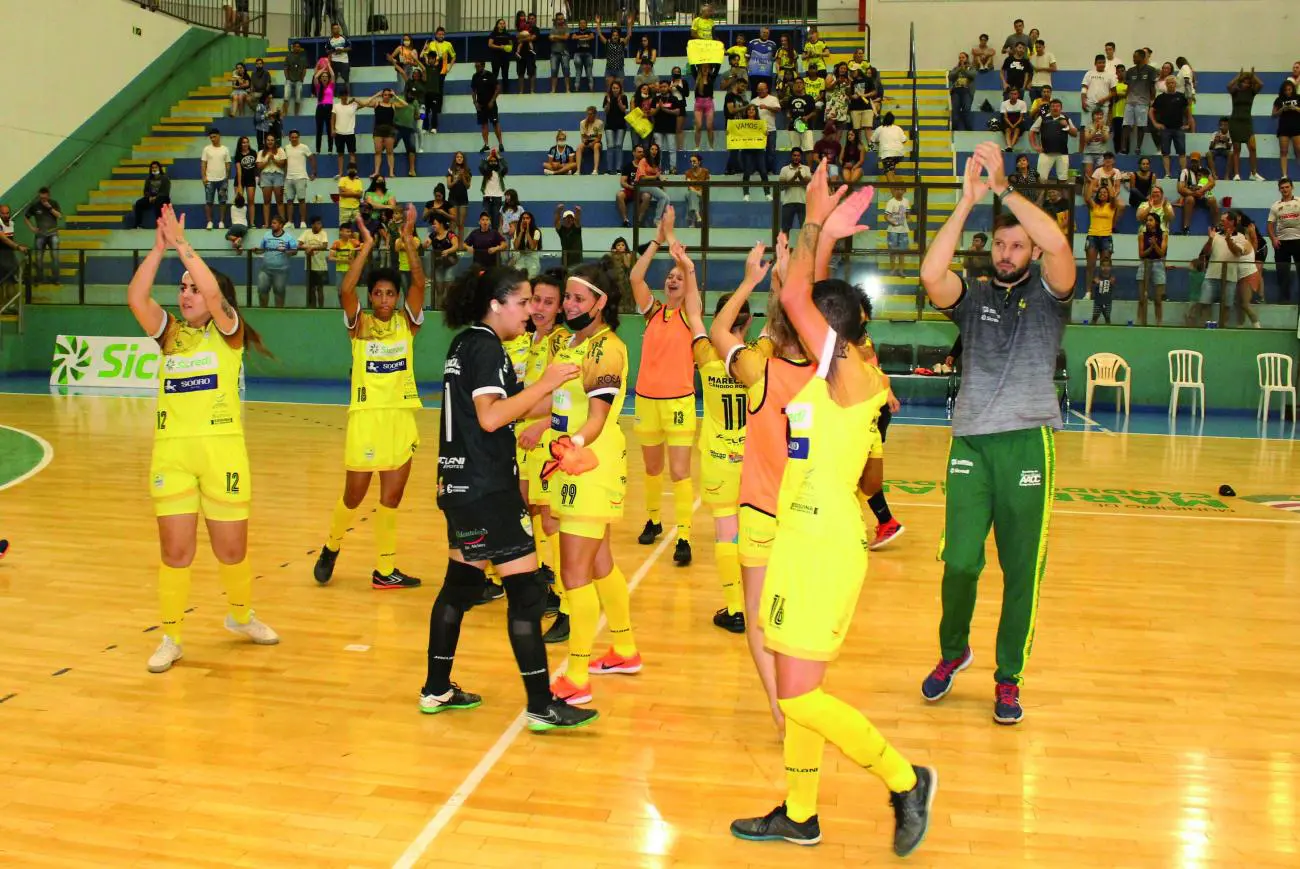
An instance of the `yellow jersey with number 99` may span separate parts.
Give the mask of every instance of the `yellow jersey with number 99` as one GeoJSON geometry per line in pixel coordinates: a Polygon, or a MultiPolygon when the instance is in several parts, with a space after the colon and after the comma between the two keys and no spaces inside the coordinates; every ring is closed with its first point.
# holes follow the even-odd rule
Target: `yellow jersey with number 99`
{"type": "Polygon", "coordinates": [[[609,399],[611,404],[608,417],[599,436],[586,445],[595,452],[602,465],[622,459],[626,448],[625,438],[618,422],[625,402],[628,370],[626,346],[607,325],[589,337],[575,344],[576,336],[560,342],[552,360],[554,364],[575,364],[581,366],[579,376],[558,387],[552,394],[551,428],[555,435],[576,434],[588,420],[588,399],[609,399]]]}
{"type": "Polygon", "coordinates": [[[162,330],[155,337],[160,346],[163,358],[159,373],[159,392],[155,423],[155,437],[160,440],[177,438],[243,434],[239,381],[243,355],[243,322],[239,321],[232,336],[223,335],[212,320],[198,329],[167,313],[162,330]]]}
{"type": "Polygon", "coordinates": [[[397,310],[386,323],[365,311],[358,311],[357,320],[350,330],[352,350],[351,395],[349,410],[417,408],[422,407],[417,388],[413,363],[414,328],[405,310],[397,310]]]}

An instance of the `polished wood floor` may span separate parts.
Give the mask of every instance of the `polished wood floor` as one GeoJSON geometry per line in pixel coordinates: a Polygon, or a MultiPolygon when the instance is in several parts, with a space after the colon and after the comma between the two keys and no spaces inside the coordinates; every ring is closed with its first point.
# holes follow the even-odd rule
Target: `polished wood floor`
{"type": "MultiPolygon", "coordinates": [[[[498,603],[467,617],[455,678],[486,699],[473,713],[420,716],[415,705],[423,675],[427,616],[444,565],[444,527],[433,501],[437,413],[421,414],[424,442],[401,514],[402,568],[426,579],[416,592],[370,591],[371,537],[363,511],[330,587],[317,588],[309,573],[341,483],[344,407],[251,404],[247,436],[256,480],[252,540],[258,614],[283,635],[279,647],[247,646],[221,628],[223,609],[210,554],[198,560],[183,661],[167,675],[147,674],[144,663],[158,640],[154,582],[157,548],[147,488],[153,402],[145,399],[0,396],[0,422],[44,436],[57,452],[45,472],[0,494],[0,533],[14,543],[0,570],[0,848],[0,863],[60,866],[265,866],[610,867],[809,867],[893,864],[887,794],[877,781],[829,749],[822,781],[823,844],[810,849],[739,842],[726,832],[732,817],[765,812],[782,797],[782,755],[741,639],[710,626],[719,597],[704,513],[697,513],[696,564],[685,570],[636,541],[639,509],[616,531],[616,554],[628,576],[641,576],[632,604],[646,670],[597,682],[598,726],[576,735],[535,735],[510,729],[522,702],[498,603]]],[[[1068,433],[1059,437],[1059,484],[1069,498],[1058,505],[1022,727],[1002,728],[991,723],[991,675],[1000,578],[992,552],[973,631],[976,662],[939,706],[923,703],[917,686],[936,658],[942,492],[946,429],[895,426],[888,445],[893,507],[908,529],[896,546],[874,555],[853,632],[829,686],[868,714],[911,760],[937,765],[942,781],[929,840],[908,863],[928,867],[1294,867],[1300,865],[1300,692],[1293,681],[1300,648],[1300,516],[1237,499],[1215,508],[1190,497],[1077,490],[1202,493],[1229,481],[1242,495],[1300,489],[1300,465],[1293,443],[1068,433]]]]}

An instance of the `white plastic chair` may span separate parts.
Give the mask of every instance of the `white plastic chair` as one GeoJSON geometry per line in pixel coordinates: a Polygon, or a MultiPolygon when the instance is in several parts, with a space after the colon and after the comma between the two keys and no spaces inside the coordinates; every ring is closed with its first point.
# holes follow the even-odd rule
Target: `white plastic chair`
{"type": "Polygon", "coordinates": [[[1279,412],[1285,417],[1286,395],[1290,394],[1292,409],[1292,422],[1296,420],[1297,391],[1293,379],[1292,359],[1289,355],[1277,353],[1262,353],[1257,355],[1258,378],[1260,390],[1260,399],[1256,416],[1267,422],[1273,393],[1280,393],[1284,398],[1279,412]]]}
{"type": "Polygon", "coordinates": [[[1196,413],[1197,406],[1196,397],[1199,393],[1200,403],[1200,418],[1204,420],[1205,410],[1205,389],[1203,379],[1203,354],[1198,351],[1182,349],[1168,351],[1171,392],[1169,408],[1170,417],[1175,415],[1178,407],[1180,391],[1185,388],[1192,392],[1192,414],[1196,413]]]}
{"type": "Polygon", "coordinates": [[[1085,416],[1091,417],[1094,387],[1116,387],[1116,409],[1118,413],[1122,396],[1125,417],[1129,416],[1130,408],[1131,368],[1123,358],[1114,353],[1100,353],[1089,356],[1086,362],[1085,416]]]}

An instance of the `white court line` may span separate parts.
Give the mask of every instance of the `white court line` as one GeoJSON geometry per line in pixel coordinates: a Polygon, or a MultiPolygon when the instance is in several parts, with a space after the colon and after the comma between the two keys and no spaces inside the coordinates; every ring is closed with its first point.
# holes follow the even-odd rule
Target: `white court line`
{"type": "Polygon", "coordinates": [[[1094,426],[1102,432],[1109,434],[1115,434],[1111,430],[1102,425],[1091,418],[1075,409],[1071,408],[1070,413],[1077,417],[1087,425],[1094,426]]]}
{"type": "Polygon", "coordinates": [[[5,429],[29,437],[39,443],[43,450],[43,456],[36,466],[21,476],[7,482],[0,482],[0,491],[16,486],[39,473],[52,461],[54,451],[50,443],[41,437],[31,432],[5,425],[0,425],[0,429],[5,429]]]}
{"type": "MultiPolygon", "coordinates": [[[[1069,515],[1132,519],[1157,519],[1190,521],[1205,520],[1221,522],[1225,521],[1244,523],[1294,525],[1300,524],[1300,519],[1263,518],[1226,516],[1215,514],[1171,514],[1152,512],[1102,511],[1090,511],[1063,509],[1052,509],[1052,515],[1069,515]]],[[[898,503],[911,507],[917,507],[943,509],[946,505],[942,503],[916,502],[900,499],[898,503]]]]}
{"type": "MultiPolygon", "coordinates": [[[[411,869],[438,836],[442,832],[523,730],[525,726],[526,716],[521,712],[511,723],[425,826],[416,838],[393,864],[393,869],[411,869]]],[[[664,530],[663,538],[628,581],[629,597],[670,542],[674,542],[677,525],[664,530]]],[[[606,626],[606,620],[603,613],[597,625],[597,634],[606,626]]],[[[697,498],[692,507],[692,515],[700,507],[701,499],[697,498]]],[[[567,664],[567,656],[556,669],[563,670],[567,664]]]]}

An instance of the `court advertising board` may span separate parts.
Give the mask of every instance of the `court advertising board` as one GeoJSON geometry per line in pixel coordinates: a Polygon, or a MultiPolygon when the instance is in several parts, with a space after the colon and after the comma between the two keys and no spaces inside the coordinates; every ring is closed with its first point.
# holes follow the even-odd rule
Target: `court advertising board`
{"type": "Polygon", "coordinates": [[[77,385],[83,387],[121,388],[125,387],[156,388],[161,354],[157,343],[148,337],[74,336],[58,335],[55,342],[50,377],[50,385],[77,385]]]}

